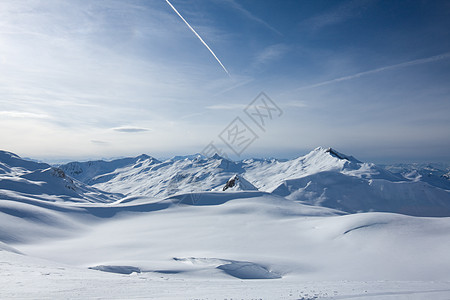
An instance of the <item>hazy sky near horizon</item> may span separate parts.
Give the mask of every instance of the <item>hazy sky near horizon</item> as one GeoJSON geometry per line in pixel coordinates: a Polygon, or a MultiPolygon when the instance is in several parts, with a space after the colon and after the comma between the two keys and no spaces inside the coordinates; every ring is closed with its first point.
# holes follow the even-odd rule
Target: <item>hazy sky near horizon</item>
{"type": "Polygon", "coordinates": [[[295,157],[319,146],[331,146],[344,153],[369,161],[450,161],[450,1],[391,1],[363,0],[337,1],[175,0],[169,1],[184,19],[186,24],[165,0],[106,1],[65,0],[1,0],[0,8],[0,148],[25,156],[43,159],[73,158],[80,159],[147,154],[159,157],[200,152],[211,142],[234,158],[238,158],[218,137],[237,116],[259,137],[241,153],[241,157],[295,157]],[[263,90],[282,111],[261,128],[245,114],[244,109],[263,90]]]}

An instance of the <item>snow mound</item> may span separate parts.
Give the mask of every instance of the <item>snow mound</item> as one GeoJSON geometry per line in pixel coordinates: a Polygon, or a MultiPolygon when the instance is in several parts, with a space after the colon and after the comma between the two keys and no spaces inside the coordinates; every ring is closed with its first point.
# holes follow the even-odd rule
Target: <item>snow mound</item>
{"type": "Polygon", "coordinates": [[[219,266],[217,268],[234,277],[241,279],[275,279],[282,278],[280,274],[273,272],[269,270],[263,266],[249,262],[231,261],[227,263],[219,266]]]}
{"type": "Polygon", "coordinates": [[[21,252],[13,247],[12,247],[5,243],[0,241],[0,251],[5,251],[14,253],[18,254],[22,254],[21,252]]]}
{"type": "Polygon", "coordinates": [[[282,278],[282,276],[276,272],[270,270],[266,267],[262,265],[256,263],[245,261],[241,261],[225,259],[215,258],[202,258],[190,257],[188,258],[173,258],[174,261],[190,264],[199,268],[213,268],[221,270],[225,273],[233,277],[241,279],[275,279],[282,278]]]}
{"type": "Polygon", "coordinates": [[[131,266],[123,266],[105,265],[98,265],[100,266],[89,267],[89,269],[101,271],[106,272],[121,274],[126,274],[128,275],[134,273],[141,273],[141,272],[140,268],[135,267],[131,266]]]}
{"type": "Polygon", "coordinates": [[[450,191],[441,189],[423,182],[413,182],[409,181],[395,182],[383,179],[369,179],[331,171],[326,171],[296,179],[286,180],[275,189],[272,193],[286,198],[308,204],[327,207],[351,213],[375,211],[386,212],[392,212],[416,216],[424,216],[441,217],[450,216],[450,191]]]}
{"type": "MultiPolygon", "coordinates": [[[[346,215],[331,209],[303,204],[275,195],[258,191],[242,191],[234,193],[204,192],[196,205],[188,205],[187,200],[179,205],[172,202],[176,197],[164,199],[159,202],[106,204],[74,204],[32,200],[0,201],[0,240],[26,254],[84,268],[89,266],[98,270],[124,274],[140,270],[142,276],[166,276],[172,278],[196,278],[221,280],[231,276],[242,279],[324,280],[448,280],[450,261],[447,254],[450,248],[450,218],[421,218],[389,213],[370,213],[346,215]],[[195,259],[173,260],[174,257],[190,257],[195,259]]],[[[103,278],[108,275],[98,272],[97,276],[103,278]]]]}

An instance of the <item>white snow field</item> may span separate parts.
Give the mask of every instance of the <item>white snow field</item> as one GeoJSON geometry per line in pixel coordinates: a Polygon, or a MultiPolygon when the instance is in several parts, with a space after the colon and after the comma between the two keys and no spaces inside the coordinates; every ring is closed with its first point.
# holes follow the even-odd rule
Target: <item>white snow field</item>
{"type": "Polygon", "coordinates": [[[69,163],[58,168],[25,160],[9,152],[0,152],[0,299],[19,298],[42,299],[50,298],[155,299],[450,299],[450,191],[441,187],[422,181],[418,175],[413,178],[362,162],[331,149],[317,148],[307,155],[290,161],[264,160],[228,161],[218,156],[175,158],[162,163],[148,156],[104,162],[69,163]],[[234,178],[236,183],[223,191],[225,184],[234,178]]]}

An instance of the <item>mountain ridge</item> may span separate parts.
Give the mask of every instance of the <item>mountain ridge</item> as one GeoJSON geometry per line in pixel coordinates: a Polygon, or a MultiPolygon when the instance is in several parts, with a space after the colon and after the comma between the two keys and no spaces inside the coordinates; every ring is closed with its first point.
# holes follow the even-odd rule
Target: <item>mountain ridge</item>
{"type": "MultiPolygon", "coordinates": [[[[47,164],[29,162],[10,152],[0,152],[0,175],[18,176],[19,180],[28,180],[35,194],[40,190],[50,193],[46,186],[51,188],[53,184],[37,183],[55,181],[49,174],[57,174],[60,169],[63,175],[53,188],[66,197],[79,198],[92,202],[98,197],[107,202],[130,201],[144,197],[162,199],[180,194],[214,191],[220,191],[229,180],[235,176],[242,179],[236,187],[227,190],[227,192],[243,189],[257,190],[309,205],[322,206],[350,213],[373,211],[393,212],[414,215],[437,216],[450,216],[450,190],[445,187],[433,185],[417,176],[413,178],[402,173],[394,173],[385,168],[369,163],[362,162],[352,156],[341,153],[332,148],[317,147],[307,154],[291,160],[263,159],[249,159],[238,161],[232,161],[216,154],[209,158],[198,154],[175,157],[162,162],[151,156],[144,154],[135,157],[123,158],[107,161],[102,160],[82,162],[72,162],[61,165],[56,170],[47,164]],[[30,166],[31,170],[26,171],[26,166],[30,166]],[[67,191],[60,188],[64,185],[67,191]],[[14,166],[9,166],[6,161],[14,166]]],[[[0,187],[6,189],[13,184],[14,180],[4,177],[0,187]]],[[[16,192],[21,188],[15,187],[16,192]]]]}

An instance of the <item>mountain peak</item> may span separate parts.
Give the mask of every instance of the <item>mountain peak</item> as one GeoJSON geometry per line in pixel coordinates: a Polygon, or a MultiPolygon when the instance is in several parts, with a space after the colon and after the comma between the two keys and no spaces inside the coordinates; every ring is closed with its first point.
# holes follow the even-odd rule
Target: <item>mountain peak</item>
{"type": "Polygon", "coordinates": [[[186,160],[199,160],[207,157],[199,153],[194,153],[196,154],[188,155],[179,155],[171,157],[169,160],[173,161],[186,160]]]}
{"type": "Polygon", "coordinates": [[[44,163],[37,162],[27,159],[22,158],[19,156],[11,152],[0,150],[0,163],[3,163],[8,165],[11,167],[20,167],[32,170],[40,169],[44,169],[50,167],[48,164],[44,163]]]}
{"type": "Polygon", "coordinates": [[[210,158],[215,159],[227,159],[221,156],[217,153],[216,153],[210,158]]]}
{"type": "Polygon", "coordinates": [[[142,154],[134,158],[137,163],[140,163],[144,161],[150,161],[150,163],[159,163],[161,162],[157,159],[153,157],[146,154],[142,154]]]}
{"type": "Polygon", "coordinates": [[[0,159],[6,158],[9,159],[13,158],[18,159],[22,159],[19,156],[11,152],[6,151],[2,150],[0,150],[0,159]]]}
{"type": "Polygon", "coordinates": [[[154,158],[146,154],[142,154],[138,156],[135,159],[138,161],[146,160],[151,159],[149,160],[154,160],[154,158]]]}
{"type": "Polygon", "coordinates": [[[316,147],[313,152],[316,152],[325,153],[335,158],[337,158],[341,160],[346,160],[350,162],[360,163],[362,162],[358,160],[352,156],[341,153],[330,147],[325,148],[323,147],[316,147]]]}
{"type": "Polygon", "coordinates": [[[257,190],[257,188],[243,177],[238,175],[239,174],[234,174],[226,183],[221,189],[222,191],[231,190],[237,191],[252,190],[257,190]]]}

